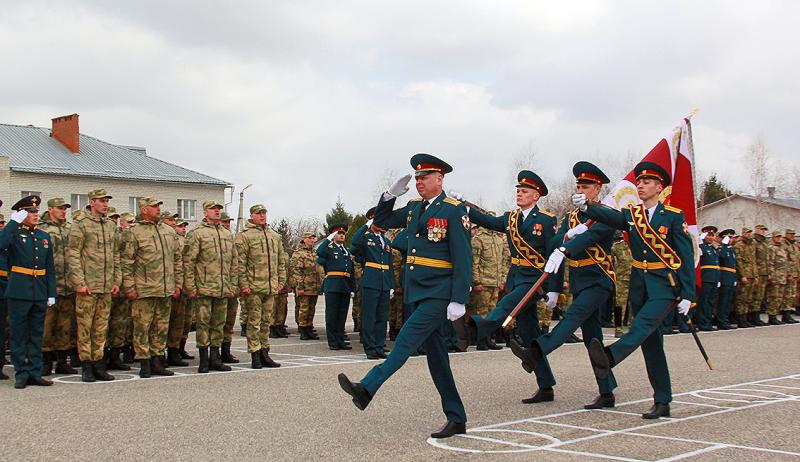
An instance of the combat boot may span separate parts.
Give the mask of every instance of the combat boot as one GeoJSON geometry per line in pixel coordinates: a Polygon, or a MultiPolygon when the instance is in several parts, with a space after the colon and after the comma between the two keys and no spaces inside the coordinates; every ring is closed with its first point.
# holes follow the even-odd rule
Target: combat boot
{"type": "Polygon", "coordinates": [[[92,363],[89,361],[84,361],[80,364],[82,369],[81,378],[82,382],[96,382],[92,369],[92,363]]]}
{"type": "Polygon", "coordinates": [[[125,345],[122,349],[122,364],[134,364],[134,351],[132,345],[125,345]]]}
{"type": "Polygon", "coordinates": [[[477,350],[480,351],[488,351],[489,349],[486,338],[478,340],[477,341],[477,350]]]}
{"type": "Polygon", "coordinates": [[[140,370],[139,374],[140,378],[149,378],[151,377],[151,373],[150,360],[148,359],[144,359],[140,360],[140,370]]]}
{"type": "Polygon", "coordinates": [[[77,374],[77,370],[73,368],[68,364],[67,359],[67,350],[61,350],[56,352],[57,358],[55,372],[59,374],[77,374]]]}
{"type": "Polygon", "coordinates": [[[270,326],[269,329],[269,338],[275,339],[276,338],[281,338],[277,332],[276,326],[270,326]]]}
{"type": "Polygon", "coordinates": [[[269,349],[263,347],[260,351],[260,355],[261,363],[263,367],[272,368],[276,368],[282,366],[270,358],[269,354],[269,349]]]}
{"type": "Polygon", "coordinates": [[[750,314],[752,318],[751,324],[752,324],[757,327],[762,327],[767,325],[761,318],[760,312],[752,312],[750,314]]]}
{"type": "Polygon", "coordinates": [[[307,330],[309,336],[311,340],[320,340],[320,338],[318,334],[314,329],[313,326],[309,326],[307,330]]]}
{"type": "Polygon", "coordinates": [[[110,353],[108,364],[108,369],[111,370],[129,371],[131,369],[130,366],[123,364],[120,358],[121,352],[121,348],[111,348],[110,353]]]}
{"type": "Polygon", "coordinates": [[[211,346],[210,353],[209,366],[210,370],[221,371],[231,371],[231,368],[223,363],[220,354],[220,348],[211,346]]]}
{"type": "Polygon", "coordinates": [[[185,340],[181,340],[179,350],[178,349],[181,358],[191,360],[196,359],[185,350],[186,340],[184,339],[185,340]]]}
{"type": "Polygon", "coordinates": [[[262,369],[261,356],[261,355],[260,351],[254,351],[256,352],[251,352],[251,368],[254,369],[262,369]]]}
{"type": "Polygon", "coordinates": [[[102,381],[114,381],[115,377],[109,374],[106,370],[106,364],[104,360],[99,360],[101,361],[96,361],[92,363],[92,368],[95,379],[102,381]]]}
{"type": "Polygon", "coordinates": [[[79,356],[77,352],[77,348],[73,348],[69,350],[69,361],[71,366],[76,368],[81,367],[81,362],[79,356]]]}
{"type": "Polygon", "coordinates": [[[754,327],[747,320],[747,315],[745,314],[739,314],[737,317],[737,324],[739,328],[749,328],[754,327]]]}
{"type": "Polygon", "coordinates": [[[181,356],[179,353],[178,348],[168,348],[167,353],[167,362],[169,366],[183,367],[188,366],[188,363],[182,360],[181,356]]]}
{"type": "Polygon", "coordinates": [[[289,334],[287,326],[285,324],[283,325],[278,326],[279,333],[284,337],[282,338],[289,338],[290,334],[289,334]]]}
{"type": "Polygon", "coordinates": [[[356,319],[355,321],[354,319],[354,332],[360,332],[361,330],[361,324],[360,319],[356,319]]]}
{"type": "Polygon", "coordinates": [[[800,321],[795,320],[792,316],[791,311],[787,310],[783,311],[782,322],[786,324],[794,324],[800,322],[800,321]]]}
{"type": "Polygon", "coordinates": [[[485,338],[486,344],[490,350],[501,350],[504,348],[501,346],[497,345],[490,335],[490,337],[485,338]]]}
{"type": "Polygon", "coordinates": [[[300,340],[311,340],[311,338],[308,334],[308,328],[304,326],[299,326],[298,328],[300,335],[300,340]]]}
{"type": "Polygon", "coordinates": [[[199,362],[198,373],[209,373],[209,347],[199,347],[199,362]]]}
{"type": "Polygon", "coordinates": [[[231,346],[231,342],[222,342],[222,349],[221,358],[223,363],[239,363],[239,360],[231,354],[230,350],[231,346]]]}
{"type": "Polygon", "coordinates": [[[53,358],[52,352],[42,352],[42,361],[41,376],[48,376],[52,375],[53,365],[53,358]]]}
{"type": "Polygon", "coordinates": [[[172,376],[175,374],[162,366],[161,362],[161,357],[151,357],[149,363],[150,361],[150,369],[153,375],[166,376],[172,376]]]}
{"type": "Polygon", "coordinates": [[[776,315],[768,315],[768,324],[771,325],[780,325],[784,324],[782,322],[778,320],[776,315]]]}

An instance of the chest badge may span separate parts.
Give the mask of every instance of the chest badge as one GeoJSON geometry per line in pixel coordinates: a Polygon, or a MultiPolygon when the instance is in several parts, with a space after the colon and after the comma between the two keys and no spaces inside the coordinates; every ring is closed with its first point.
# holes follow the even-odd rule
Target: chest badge
{"type": "Polygon", "coordinates": [[[428,240],[432,242],[439,242],[446,237],[447,229],[447,220],[440,218],[429,218],[427,225],[428,231],[428,240]]]}
{"type": "Polygon", "coordinates": [[[538,223],[535,223],[533,227],[532,234],[536,236],[541,236],[542,234],[542,228],[543,230],[542,224],[538,223]]]}

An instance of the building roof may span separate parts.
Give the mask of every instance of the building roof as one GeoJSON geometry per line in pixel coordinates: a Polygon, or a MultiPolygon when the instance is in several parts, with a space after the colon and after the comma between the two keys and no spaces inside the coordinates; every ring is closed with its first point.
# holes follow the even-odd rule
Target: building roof
{"type": "Polygon", "coordinates": [[[115,145],[84,134],[80,134],[80,153],[73,154],[57,140],[50,136],[51,130],[41,127],[0,124],[0,156],[8,156],[11,171],[49,174],[68,175],[162,182],[199,184],[229,186],[228,182],[148,156],[144,148],[132,146],[115,145]]]}
{"type": "Polygon", "coordinates": [[[800,199],[786,198],[780,198],[765,196],[758,198],[752,195],[738,194],[734,194],[720,200],[704,205],[697,210],[701,210],[730,201],[734,199],[739,198],[750,201],[757,201],[759,200],[765,204],[775,205],[800,210],[800,199]]]}

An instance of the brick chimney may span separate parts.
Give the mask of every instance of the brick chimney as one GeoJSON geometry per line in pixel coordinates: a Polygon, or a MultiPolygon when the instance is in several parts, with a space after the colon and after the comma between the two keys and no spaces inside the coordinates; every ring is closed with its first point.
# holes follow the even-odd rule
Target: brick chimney
{"type": "Polygon", "coordinates": [[[53,137],[65,146],[71,152],[76,154],[80,152],[79,121],[79,114],[74,114],[58,117],[52,119],[52,125],[51,136],[53,137]]]}

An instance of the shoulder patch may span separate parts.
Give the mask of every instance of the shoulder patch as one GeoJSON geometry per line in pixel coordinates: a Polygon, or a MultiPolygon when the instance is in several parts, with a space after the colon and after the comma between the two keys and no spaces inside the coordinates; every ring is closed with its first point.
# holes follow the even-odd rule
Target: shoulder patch
{"type": "Polygon", "coordinates": [[[667,205],[664,205],[664,209],[675,213],[682,213],[683,211],[681,209],[667,205]]]}
{"type": "Polygon", "coordinates": [[[444,202],[452,205],[457,206],[461,205],[461,202],[457,200],[450,197],[445,197],[443,200],[444,202]]]}
{"type": "Polygon", "coordinates": [[[543,214],[551,217],[555,217],[556,216],[552,213],[546,210],[540,209],[539,212],[543,214]]]}

